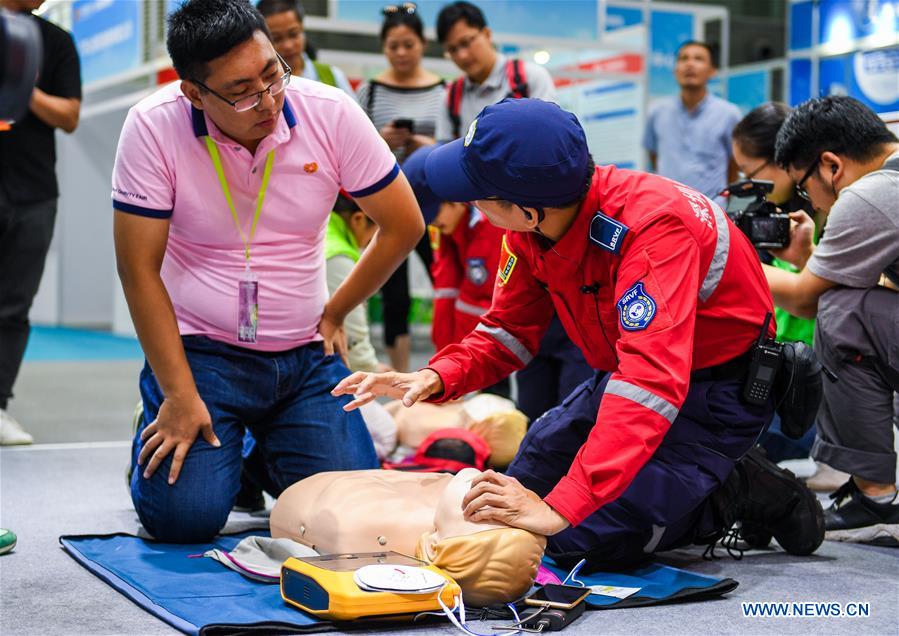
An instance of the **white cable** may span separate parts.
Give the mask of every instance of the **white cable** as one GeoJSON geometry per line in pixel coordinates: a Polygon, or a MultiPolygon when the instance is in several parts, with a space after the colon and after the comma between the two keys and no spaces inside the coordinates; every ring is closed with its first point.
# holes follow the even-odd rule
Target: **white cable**
{"type": "MultiPolygon", "coordinates": [[[[507,606],[511,611],[514,617],[516,626],[521,627],[522,620],[520,618],[515,607],[514,603],[508,603],[507,606]]],[[[520,629],[514,632],[510,632],[510,636],[513,634],[517,634],[522,633],[520,629]]]]}
{"type": "Polygon", "coordinates": [[[459,629],[470,636],[501,636],[495,633],[483,634],[476,632],[468,628],[466,624],[464,609],[464,602],[461,594],[454,597],[454,606],[451,611],[442,600],[442,595],[443,588],[438,592],[437,599],[447,618],[459,629]],[[460,611],[461,621],[456,617],[454,612],[458,609],[460,611]]]}
{"type": "Polygon", "coordinates": [[[581,559],[571,570],[562,582],[562,585],[566,585],[569,580],[574,583],[575,583],[580,587],[587,587],[584,583],[575,578],[574,578],[581,568],[586,563],[586,559],[581,559]]]}

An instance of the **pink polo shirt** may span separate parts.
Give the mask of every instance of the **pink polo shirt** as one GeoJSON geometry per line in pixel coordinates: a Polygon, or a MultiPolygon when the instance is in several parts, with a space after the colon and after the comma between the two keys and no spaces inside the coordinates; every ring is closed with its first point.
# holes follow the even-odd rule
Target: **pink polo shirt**
{"type": "Polygon", "coordinates": [[[283,351],[320,339],[317,328],[327,296],[323,248],[329,213],[341,187],[356,197],[373,194],[393,182],[399,171],[393,155],[359,106],[342,91],[321,83],[294,77],[286,88],[284,106],[275,131],[263,140],[254,155],[224,135],[204,113],[193,108],[175,81],[131,107],[120,136],[112,181],[113,208],[120,212],[166,219],[171,223],[161,275],[173,303],[181,335],[197,334],[243,347],[267,351],[283,351]],[[203,138],[207,134],[216,141],[239,219],[248,235],[268,152],[275,149],[275,159],[264,203],[251,248],[251,265],[259,280],[259,313],[256,345],[237,342],[238,287],[245,265],[243,244],[230,212],[203,138]]]}

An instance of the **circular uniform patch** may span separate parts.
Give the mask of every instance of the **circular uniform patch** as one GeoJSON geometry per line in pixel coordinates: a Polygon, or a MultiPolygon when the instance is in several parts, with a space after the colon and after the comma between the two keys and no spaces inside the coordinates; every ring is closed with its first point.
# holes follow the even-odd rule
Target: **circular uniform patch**
{"type": "Polygon", "coordinates": [[[638,282],[624,293],[617,303],[622,328],[628,331],[636,331],[645,329],[651,322],[656,314],[657,306],[655,301],[645,290],[642,282],[638,282]]]}
{"type": "Polygon", "coordinates": [[[488,278],[488,271],[486,267],[485,259],[479,258],[472,258],[467,260],[467,276],[472,283],[478,286],[484,285],[488,278]]]}

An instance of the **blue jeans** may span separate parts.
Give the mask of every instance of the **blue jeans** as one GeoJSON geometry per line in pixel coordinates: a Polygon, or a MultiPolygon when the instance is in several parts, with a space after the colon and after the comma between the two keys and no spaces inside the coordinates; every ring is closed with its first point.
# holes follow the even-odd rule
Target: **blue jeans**
{"type": "Polygon", "coordinates": [[[760,441],[760,445],[764,448],[768,459],[775,463],[787,460],[809,458],[816,434],[817,426],[813,424],[803,437],[797,440],[787,436],[781,431],[780,417],[776,413],[770,426],[760,441]]]}
{"type": "MultiPolygon", "coordinates": [[[[239,489],[242,461],[241,455],[245,426],[253,434],[267,474],[262,477],[267,489],[276,496],[295,482],[318,472],[377,468],[378,464],[371,438],[358,411],[347,413],[340,408],[350,400],[349,396],[331,397],[330,390],[349,372],[338,356],[325,356],[319,342],[278,353],[257,352],[221,343],[202,336],[183,336],[186,356],[200,395],[208,408],[221,448],[214,448],[199,435],[188,453],[177,482],[170,487],[167,482],[173,454],[169,454],[149,479],[143,478],[141,469],[134,469],[131,480],[132,501],[145,530],[161,541],[180,543],[202,542],[212,537],[224,526],[239,489]]],[[[164,397],[151,368],[146,363],[140,375],[140,389],[145,415],[132,445],[132,461],[135,465],[141,449],[140,431],[155,419],[164,397]]]]}

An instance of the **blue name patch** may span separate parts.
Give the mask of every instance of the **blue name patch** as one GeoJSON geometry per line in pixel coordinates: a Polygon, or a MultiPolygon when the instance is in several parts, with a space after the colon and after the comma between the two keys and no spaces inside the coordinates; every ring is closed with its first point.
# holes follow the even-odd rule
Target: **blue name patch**
{"type": "Polygon", "coordinates": [[[599,246],[617,255],[620,251],[625,237],[629,229],[626,225],[605,215],[597,210],[591,222],[589,239],[599,246]]]}
{"type": "Polygon", "coordinates": [[[617,303],[622,328],[627,331],[637,331],[646,329],[656,315],[657,309],[656,301],[645,291],[643,282],[638,282],[624,293],[617,303]]]}

